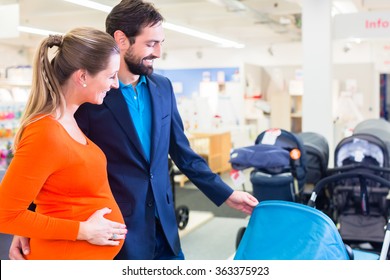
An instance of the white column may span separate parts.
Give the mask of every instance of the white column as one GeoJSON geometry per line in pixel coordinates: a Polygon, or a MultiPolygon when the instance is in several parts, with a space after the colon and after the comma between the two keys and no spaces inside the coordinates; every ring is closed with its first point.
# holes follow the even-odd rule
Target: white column
{"type": "Polygon", "coordinates": [[[302,31],[303,65],[304,93],[302,103],[302,131],[316,132],[324,136],[328,140],[330,151],[330,157],[329,162],[331,166],[333,165],[334,137],[332,111],[332,21],[331,12],[332,0],[323,0],[319,1],[307,0],[302,0],[302,31]]]}

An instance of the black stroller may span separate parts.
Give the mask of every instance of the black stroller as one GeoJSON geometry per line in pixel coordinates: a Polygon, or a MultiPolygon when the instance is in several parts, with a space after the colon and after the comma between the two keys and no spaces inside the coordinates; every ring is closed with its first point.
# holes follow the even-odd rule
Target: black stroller
{"type": "MultiPolygon", "coordinates": [[[[297,134],[303,143],[306,154],[306,167],[307,171],[303,196],[305,203],[307,203],[313,190],[316,183],[323,178],[327,176],[327,172],[329,159],[329,147],[327,139],[322,135],[318,133],[314,132],[302,132],[297,134]]],[[[328,199],[326,194],[320,194],[317,200],[317,209],[326,209],[328,206],[328,199]]]]}
{"type": "MultiPolygon", "coordinates": [[[[326,187],[329,191],[331,197],[330,216],[338,226],[341,235],[344,241],[352,247],[367,249],[378,252],[383,243],[385,233],[384,229],[386,225],[389,215],[388,195],[390,190],[389,179],[390,175],[388,145],[383,140],[376,136],[366,133],[359,129],[357,133],[356,130],[353,135],[342,139],[335,148],[335,167],[328,170],[328,177],[325,178],[326,182],[326,187]]],[[[322,188],[315,191],[316,195],[322,188]]]]}
{"type": "MultiPolygon", "coordinates": [[[[189,219],[189,209],[188,207],[184,205],[179,205],[181,206],[176,207],[175,211],[177,224],[178,224],[178,228],[181,230],[185,229],[188,223],[189,219]]],[[[181,174],[180,171],[176,171],[175,168],[173,161],[169,158],[168,159],[168,166],[170,178],[170,182],[172,187],[173,197],[174,202],[176,205],[176,196],[175,183],[174,179],[175,175],[181,174]]]]}
{"type": "Polygon", "coordinates": [[[390,239],[390,220],[387,214],[388,222],[384,218],[383,212],[388,212],[388,210],[379,209],[387,206],[382,204],[387,204],[383,199],[389,193],[390,187],[390,181],[382,177],[368,172],[364,172],[351,166],[351,170],[347,167],[343,171],[324,178],[317,183],[309,201],[308,205],[314,207],[317,196],[325,187],[332,187],[336,203],[334,211],[339,213],[333,217],[333,221],[337,224],[340,235],[345,245],[350,249],[349,254],[352,259],[379,259],[383,260],[388,259],[390,239]],[[353,179],[357,179],[359,186],[354,185],[353,179]],[[356,200],[360,201],[360,205],[356,205],[356,200]]]}
{"type": "Polygon", "coordinates": [[[353,131],[353,134],[365,133],[368,134],[375,135],[385,142],[388,150],[390,151],[390,122],[387,121],[383,119],[367,119],[357,124],[353,131]]]}
{"type": "Polygon", "coordinates": [[[307,169],[306,182],[305,180],[306,185],[310,185],[313,187],[318,181],[326,176],[328,167],[329,155],[329,147],[327,139],[322,135],[318,133],[314,132],[302,132],[296,135],[302,140],[306,154],[306,165],[307,169]]]}
{"type": "Polygon", "coordinates": [[[257,138],[254,146],[233,149],[230,155],[230,162],[233,169],[240,170],[248,168],[254,168],[250,173],[250,178],[253,188],[253,194],[259,201],[268,200],[281,200],[299,202],[302,200],[303,189],[306,176],[305,155],[304,147],[300,139],[294,134],[282,129],[270,129],[261,133],[257,138]]]}

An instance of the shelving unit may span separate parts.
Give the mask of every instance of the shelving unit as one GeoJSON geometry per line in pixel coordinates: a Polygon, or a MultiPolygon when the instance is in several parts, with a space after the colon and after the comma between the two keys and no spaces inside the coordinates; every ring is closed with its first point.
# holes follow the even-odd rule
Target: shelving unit
{"type": "MultiPolygon", "coordinates": [[[[231,140],[231,132],[220,132],[210,133],[194,132],[188,137],[192,149],[206,160],[211,170],[215,173],[221,173],[230,170],[231,166],[229,162],[230,156],[230,152],[232,147],[231,140]]],[[[181,175],[176,177],[182,188],[185,182],[189,180],[185,175],[181,175]]]]}
{"type": "Polygon", "coordinates": [[[222,132],[220,133],[192,133],[191,139],[189,139],[192,147],[197,153],[206,159],[211,170],[216,173],[221,173],[226,171],[230,169],[230,165],[229,160],[231,147],[231,136],[230,132],[222,132]]]}
{"type": "Polygon", "coordinates": [[[302,131],[302,109],[303,87],[303,81],[301,80],[291,80],[289,84],[290,104],[290,126],[291,132],[296,133],[298,133],[302,131]]]}
{"type": "Polygon", "coordinates": [[[291,111],[290,115],[291,121],[291,131],[295,133],[298,133],[302,131],[302,95],[291,95],[290,97],[291,107],[291,111]]]}
{"type": "Polygon", "coordinates": [[[10,154],[10,147],[12,144],[14,136],[19,125],[19,121],[23,111],[24,110],[29,89],[31,86],[31,82],[19,80],[0,80],[0,169],[4,169],[7,167],[10,154]]]}

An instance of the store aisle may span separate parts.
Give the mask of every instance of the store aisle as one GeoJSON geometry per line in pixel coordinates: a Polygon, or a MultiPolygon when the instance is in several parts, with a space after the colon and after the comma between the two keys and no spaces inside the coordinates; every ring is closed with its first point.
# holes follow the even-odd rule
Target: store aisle
{"type": "MultiPolygon", "coordinates": [[[[225,260],[233,257],[235,252],[236,241],[238,230],[242,227],[246,227],[248,220],[248,215],[233,209],[224,204],[219,207],[215,206],[205,195],[190,182],[186,182],[184,187],[180,187],[177,183],[175,187],[176,201],[176,207],[183,205],[187,206],[190,210],[189,215],[189,223],[201,213],[212,213],[213,217],[206,222],[199,224],[186,234],[181,237],[182,248],[187,260],[225,260]]],[[[238,187],[234,186],[228,171],[220,175],[224,181],[234,189],[242,190],[243,186],[238,187]]],[[[251,192],[252,188],[249,178],[249,170],[244,171],[245,181],[244,187],[246,191],[251,192]]]]}
{"type": "Polygon", "coordinates": [[[232,258],[236,249],[236,241],[238,230],[242,227],[246,227],[249,220],[237,218],[230,218],[214,217],[213,219],[197,228],[181,238],[182,248],[187,260],[226,260],[232,258]]]}

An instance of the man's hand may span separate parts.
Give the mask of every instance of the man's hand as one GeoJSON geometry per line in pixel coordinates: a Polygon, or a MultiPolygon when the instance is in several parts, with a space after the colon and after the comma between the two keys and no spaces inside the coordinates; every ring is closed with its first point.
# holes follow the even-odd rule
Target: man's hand
{"type": "Polygon", "coordinates": [[[255,197],[250,194],[246,192],[240,191],[234,191],[226,201],[226,204],[230,207],[234,209],[239,210],[245,213],[250,215],[259,202],[258,201],[255,197]]]}
{"type": "Polygon", "coordinates": [[[29,254],[30,253],[29,238],[14,235],[10,248],[9,253],[9,259],[12,260],[25,260],[25,256],[29,254]]]}

